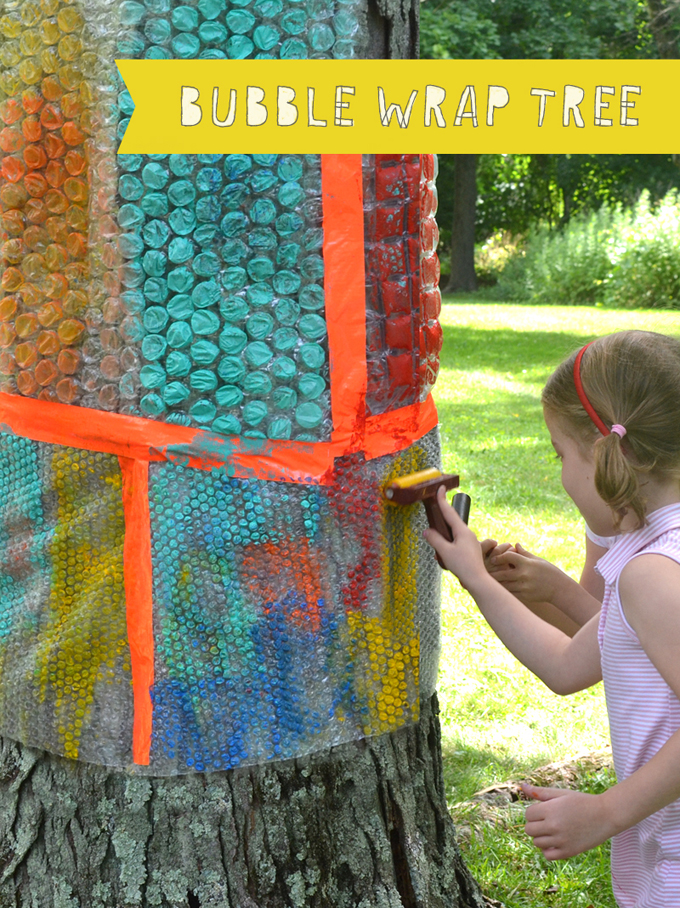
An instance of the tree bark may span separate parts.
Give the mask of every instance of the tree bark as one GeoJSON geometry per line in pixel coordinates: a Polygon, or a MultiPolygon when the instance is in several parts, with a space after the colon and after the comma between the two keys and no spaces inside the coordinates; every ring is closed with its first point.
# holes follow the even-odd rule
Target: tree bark
{"type": "Polygon", "coordinates": [[[647,0],[647,5],[650,17],[650,27],[658,49],[660,59],[679,59],[680,51],[678,44],[679,35],[677,26],[674,22],[674,17],[677,17],[677,3],[667,3],[662,0],[647,0]]]}
{"type": "Polygon", "coordinates": [[[361,14],[362,22],[361,34],[357,40],[356,58],[385,59],[414,59],[419,57],[419,0],[368,0],[361,14]]]}
{"type": "Polygon", "coordinates": [[[0,740],[0,907],[8,908],[290,908],[480,908],[485,903],[459,853],[443,787],[437,696],[422,701],[420,723],[394,733],[351,743],[306,758],[227,772],[164,778],[130,776],[0,740]]]}
{"type": "Polygon", "coordinates": [[[451,269],[450,280],[444,292],[470,292],[477,289],[477,281],[474,264],[475,219],[477,192],[476,174],[478,154],[456,154],[454,158],[453,215],[451,250],[451,269]]]}

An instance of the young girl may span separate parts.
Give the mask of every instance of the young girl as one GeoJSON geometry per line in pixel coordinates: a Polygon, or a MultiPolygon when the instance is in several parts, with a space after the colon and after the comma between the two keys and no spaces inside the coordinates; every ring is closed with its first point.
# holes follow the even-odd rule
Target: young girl
{"type": "Polygon", "coordinates": [[[597,568],[606,583],[601,613],[587,622],[572,638],[534,614],[487,572],[480,543],[447,503],[443,488],[439,493],[440,506],[454,533],[450,544],[432,529],[425,534],[448,568],[457,575],[503,643],[555,692],[566,695],[604,681],[618,784],[598,796],[567,790],[527,787],[527,792],[538,801],[526,811],[526,831],[548,860],[568,858],[612,838],[612,872],[614,893],[621,908],[680,908],[680,502],[680,342],[648,332],[628,331],[600,338],[565,361],[550,378],[543,393],[545,421],[562,468],[562,483],[594,534],[602,537],[621,536],[598,562],[597,568]]]}

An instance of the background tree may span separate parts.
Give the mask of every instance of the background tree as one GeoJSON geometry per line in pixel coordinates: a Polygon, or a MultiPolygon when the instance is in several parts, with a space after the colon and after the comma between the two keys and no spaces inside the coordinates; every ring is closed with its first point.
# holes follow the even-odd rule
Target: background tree
{"type": "MultiPolygon", "coordinates": [[[[572,215],[597,209],[603,204],[630,206],[637,200],[642,190],[647,189],[653,202],[658,201],[673,187],[680,187],[680,173],[674,164],[673,155],[559,154],[487,154],[478,156],[475,175],[477,200],[474,212],[474,243],[481,243],[499,232],[517,236],[525,235],[534,224],[543,223],[552,228],[563,227],[572,215]]],[[[439,160],[440,174],[438,178],[441,248],[451,248],[454,203],[456,155],[442,155],[439,160]]]]}
{"type": "Polygon", "coordinates": [[[477,199],[477,183],[476,176],[478,155],[474,154],[454,154],[453,211],[451,238],[450,279],[446,290],[451,291],[473,291],[477,289],[477,282],[474,264],[475,218],[477,199]],[[473,251],[472,257],[469,250],[473,251]]]}
{"type": "Polygon", "coordinates": [[[646,0],[649,14],[649,27],[654,39],[659,57],[663,59],[677,59],[680,55],[679,39],[680,31],[680,15],[677,2],[664,2],[664,0],[646,0]]]}
{"type": "MultiPolygon", "coordinates": [[[[521,234],[540,219],[555,226],[565,223],[571,215],[587,206],[598,207],[603,201],[630,203],[645,185],[654,197],[661,197],[678,179],[671,166],[673,155],[479,155],[475,171],[455,154],[440,157],[439,193],[443,243],[456,241],[456,251],[451,247],[450,279],[446,291],[470,290],[470,269],[474,267],[473,235],[479,242],[500,229],[521,234]],[[454,198],[469,199],[475,190],[459,185],[474,179],[477,187],[476,228],[469,225],[470,207],[454,206],[454,198]]],[[[504,0],[503,4],[489,0],[425,0],[421,15],[421,56],[426,58],[557,59],[582,58],[646,58],[662,56],[675,47],[680,29],[676,3],[659,6],[655,0],[614,0],[593,4],[585,0],[504,0]]]]}

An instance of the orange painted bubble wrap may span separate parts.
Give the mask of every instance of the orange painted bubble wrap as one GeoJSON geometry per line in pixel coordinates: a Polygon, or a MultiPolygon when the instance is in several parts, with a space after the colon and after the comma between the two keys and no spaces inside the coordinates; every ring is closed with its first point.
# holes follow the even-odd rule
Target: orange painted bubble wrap
{"type": "Polygon", "coordinates": [[[0,386],[0,734],[69,757],[156,775],[226,769],[310,752],[417,720],[420,694],[434,689],[438,652],[438,568],[422,542],[423,515],[417,507],[385,507],[381,487],[396,476],[439,464],[436,413],[430,395],[441,349],[433,156],[195,155],[116,156],[131,103],[112,68],[114,56],[285,55],[351,55],[354,5],[323,3],[306,25],[272,0],[248,8],[225,0],[205,0],[174,7],[160,0],[95,7],[45,0],[14,4],[0,18],[0,205],[1,209],[0,386]]]}

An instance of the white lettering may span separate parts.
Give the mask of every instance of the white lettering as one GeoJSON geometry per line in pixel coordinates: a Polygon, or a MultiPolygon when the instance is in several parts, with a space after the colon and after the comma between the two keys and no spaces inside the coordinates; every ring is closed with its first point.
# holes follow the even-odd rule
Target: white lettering
{"type": "Polygon", "coordinates": [[[585,93],[583,89],[577,86],[567,85],[564,88],[563,115],[563,126],[567,128],[570,124],[570,114],[573,114],[575,125],[579,128],[583,128],[585,124],[578,105],[583,101],[585,93]]]}
{"type": "Polygon", "coordinates": [[[637,126],[639,123],[638,118],[632,118],[627,115],[627,110],[635,107],[635,101],[628,101],[628,95],[633,93],[636,94],[641,94],[641,86],[622,85],[621,90],[621,105],[620,126],[637,126]]]}
{"type": "Polygon", "coordinates": [[[543,124],[546,106],[546,97],[555,97],[556,92],[551,90],[532,88],[530,92],[531,96],[537,96],[540,98],[539,103],[539,110],[538,125],[540,128],[543,124]]]}
{"type": "Polygon", "coordinates": [[[463,118],[468,118],[472,120],[473,128],[478,126],[477,114],[476,97],[474,86],[468,84],[462,92],[454,122],[454,126],[461,126],[463,118]],[[469,101],[471,110],[465,111],[469,101]]]}
{"type": "Polygon", "coordinates": [[[232,126],[235,120],[236,110],[237,93],[235,89],[230,89],[229,100],[229,106],[227,115],[224,120],[220,120],[217,112],[219,100],[219,88],[214,86],[212,96],[212,121],[215,126],[222,127],[228,127],[232,126]]]}
{"type": "Polygon", "coordinates": [[[197,88],[190,86],[182,86],[181,91],[181,125],[187,127],[198,125],[202,118],[202,109],[197,103],[200,94],[197,88]]]}
{"type": "Polygon", "coordinates": [[[488,90],[488,95],[486,121],[486,125],[490,127],[494,125],[494,113],[495,109],[501,109],[506,107],[509,102],[509,93],[505,87],[494,85],[489,85],[488,90]]]}
{"type": "Polygon", "coordinates": [[[595,103],[594,124],[597,126],[608,127],[613,125],[613,119],[601,117],[602,111],[609,108],[609,102],[603,100],[603,95],[614,95],[615,91],[614,87],[597,85],[595,92],[595,103]]]}
{"type": "Polygon", "coordinates": [[[278,86],[277,93],[277,124],[280,126],[290,126],[296,124],[298,117],[298,109],[296,105],[292,103],[296,96],[295,90],[290,87],[284,86],[278,86]]]}
{"type": "Polygon", "coordinates": [[[404,128],[408,127],[414,103],[418,93],[417,89],[412,91],[405,111],[403,111],[400,105],[393,103],[386,108],[384,88],[379,87],[378,92],[379,106],[381,125],[385,127],[389,126],[393,116],[396,116],[397,121],[400,128],[404,128]]]}
{"type": "Polygon", "coordinates": [[[266,106],[262,102],[265,96],[265,92],[261,87],[255,86],[248,86],[246,93],[246,122],[247,126],[258,126],[262,125],[267,121],[268,113],[266,106]]]}
{"type": "Polygon", "coordinates": [[[322,127],[327,126],[327,120],[316,119],[314,115],[315,89],[312,87],[308,87],[307,91],[308,99],[308,125],[313,126],[322,127]]]}
{"type": "Polygon", "coordinates": [[[425,127],[430,127],[433,112],[438,127],[445,128],[446,124],[444,117],[441,111],[440,106],[446,98],[446,92],[443,88],[433,85],[427,85],[425,89],[425,106],[424,123],[425,127]]]}
{"type": "Polygon", "coordinates": [[[343,109],[349,109],[349,102],[344,100],[343,95],[355,95],[355,87],[349,86],[336,86],[335,101],[335,113],[334,122],[336,126],[346,127],[350,127],[354,125],[354,120],[342,116],[343,109]]]}

